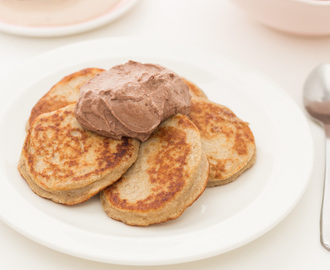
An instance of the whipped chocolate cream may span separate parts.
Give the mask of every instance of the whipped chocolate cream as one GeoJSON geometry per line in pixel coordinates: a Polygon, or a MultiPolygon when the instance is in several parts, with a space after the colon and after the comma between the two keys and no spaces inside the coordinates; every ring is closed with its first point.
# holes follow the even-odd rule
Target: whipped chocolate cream
{"type": "Polygon", "coordinates": [[[145,142],[162,121],[178,113],[185,114],[189,114],[191,97],[188,87],[180,77],[172,71],[159,65],[151,64],[143,64],[138,62],[130,61],[124,64],[116,66],[97,75],[88,81],[82,86],[79,98],[75,108],[75,116],[82,126],[101,135],[118,139],[125,137],[131,137],[145,142]]]}

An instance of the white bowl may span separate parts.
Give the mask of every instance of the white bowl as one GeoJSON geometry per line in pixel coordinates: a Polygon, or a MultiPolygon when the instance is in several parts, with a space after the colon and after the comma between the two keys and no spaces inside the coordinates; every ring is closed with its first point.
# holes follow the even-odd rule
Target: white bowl
{"type": "Polygon", "coordinates": [[[330,35],[330,0],[230,0],[240,8],[250,15],[251,17],[257,21],[275,29],[295,34],[313,36],[319,36],[330,35]]]}

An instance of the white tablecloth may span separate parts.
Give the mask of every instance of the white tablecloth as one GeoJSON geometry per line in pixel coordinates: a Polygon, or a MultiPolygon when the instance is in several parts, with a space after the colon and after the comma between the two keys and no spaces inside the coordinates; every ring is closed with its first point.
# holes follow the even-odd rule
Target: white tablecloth
{"type": "MultiPolygon", "coordinates": [[[[187,43],[209,50],[258,69],[284,88],[287,92],[302,109],[302,88],[305,78],[312,68],[320,63],[330,61],[330,37],[311,38],[294,36],[269,29],[251,20],[227,0],[142,0],[123,17],[108,25],[86,33],[66,37],[52,38],[27,38],[0,33],[0,76],[5,76],[12,68],[33,57],[54,48],[75,42],[104,37],[128,36],[133,37],[157,37],[180,43],[187,43]]],[[[316,152],[315,164],[309,186],[297,206],[278,226],[258,239],[238,249],[209,259],[172,266],[146,267],[136,267],[136,269],[216,269],[237,270],[246,269],[291,270],[330,269],[330,253],[321,246],[319,238],[319,219],[323,184],[324,164],[324,135],[322,129],[310,121],[316,152]]],[[[135,269],[134,267],[103,264],[77,258],[51,250],[26,238],[0,221],[0,269],[30,269],[39,270],[47,268],[49,270],[56,269],[135,269]]]]}

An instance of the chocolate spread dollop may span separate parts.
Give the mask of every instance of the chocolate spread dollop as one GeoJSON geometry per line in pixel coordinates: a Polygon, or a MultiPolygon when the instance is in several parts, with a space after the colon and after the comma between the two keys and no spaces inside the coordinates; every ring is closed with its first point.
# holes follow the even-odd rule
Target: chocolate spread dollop
{"type": "Polygon", "coordinates": [[[191,98],[188,87],[180,77],[172,71],[166,68],[156,64],[144,64],[134,61],[130,61],[124,64],[112,67],[112,68],[97,75],[85,83],[80,90],[80,95],[75,107],[75,115],[79,123],[84,127],[101,135],[117,139],[124,137],[131,137],[145,142],[162,121],[178,113],[189,115],[191,98]]]}

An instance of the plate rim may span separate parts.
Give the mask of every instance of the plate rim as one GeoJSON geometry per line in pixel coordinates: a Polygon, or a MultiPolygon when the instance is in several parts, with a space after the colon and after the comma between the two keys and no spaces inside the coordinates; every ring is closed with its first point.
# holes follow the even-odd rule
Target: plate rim
{"type": "Polygon", "coordinates": [[[106,13],[89,20],[78,23],[61,26],[45,27],[33,27],[17,25],[13,24],[0,20],[0,31],[4,33],[16,35],[20,36],[35,37],[56,37],[67,36],[81,33],[89,31],[98,28],[114,21],[118,19],[136,5],[139,0],[119,0],[124,3],[119,2],[115,5],[120,5],[119,8],[115,8],[115,10],[110,10],[106,13]]]}

